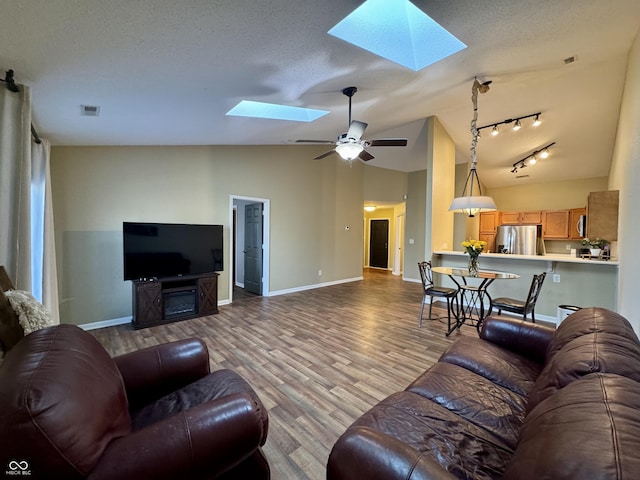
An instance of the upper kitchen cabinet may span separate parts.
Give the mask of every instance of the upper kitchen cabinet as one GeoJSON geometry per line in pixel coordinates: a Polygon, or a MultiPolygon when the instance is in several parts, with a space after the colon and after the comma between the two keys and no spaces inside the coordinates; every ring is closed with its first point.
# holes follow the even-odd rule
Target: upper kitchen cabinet
{"type": "Polygon", "coordinates": [[[619,194],[618,190],[592,192],[588,194],[587,217],[587,236],[590,238],[602,238],[611,241],[616,241],[618,232],[618,216],[619,194]]]}
{"type": "Polygon", "coordinates": [[[569,230],[570,212],[567,208],[566,210],[546,211],[543,212],[543,239],[569,239],[569,230]]]}
{"type": "Polygon", "coordinates": [[[500,223],[500,212],[496,211],[492,212],[480,212],[479,229],[479,239],[487,242],[486,250],[489,252],[495,251],[495,245],[496,231],[497,227],[500,223]]]}
{"type": "Polygon", "coordinates": [[[524,212],[501,212],[501,225],[517,225],[538,224],[542,223],[542,211],[526,211],[524,212]]]}

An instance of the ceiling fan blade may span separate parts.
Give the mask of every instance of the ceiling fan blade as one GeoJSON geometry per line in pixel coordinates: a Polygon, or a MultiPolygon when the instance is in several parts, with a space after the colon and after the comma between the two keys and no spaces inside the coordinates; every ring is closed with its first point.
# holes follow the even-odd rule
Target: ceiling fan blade
{"type": "Polygon", "coordinates": [[[407,146],[407,139],[397,138],[395,139],[385,139],[369,140],[367,143],[371,146],[407,146]]]}
{"type": "Polygon", "coordinates": [[[350,125],[347,134],[347,138],[350,139],[360,140],[364,132],[368,125],[367,123],[362,122],[355,120],[353,120],[350,125]]]}
{"type": "Polygon", "coordinates": [[[314,160],[319,160],[324,158],[334,153],[336,153],[334,148],[334,150],[329,151],[314,158],[314,160]]]}
{"type": "Polygon", "coordinates": [[[334,141],[326,140],[321,140],[303,139],[299,139],[301,140],[296,140],[295,143],[307,143],[326,144],[335,144],[335,142],[334,141]]]}
{"type": "Polygon", "coordinates": [[[367,161],[371,160],[375,157],[369,153],[365,150],[364,150],[359,154],[358,158],[361,160],[366,162],[367,161]]]}

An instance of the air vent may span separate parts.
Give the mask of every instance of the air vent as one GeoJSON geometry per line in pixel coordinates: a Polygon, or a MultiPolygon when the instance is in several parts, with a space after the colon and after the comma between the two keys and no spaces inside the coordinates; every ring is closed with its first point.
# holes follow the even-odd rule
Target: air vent
{"type": "Polygon", "coordinates": [[[576,62],[578,58],[577,55],[574,55],[563,59],[563,63],[566,64],[570,64],[576,62]]]}
{"type": "Polygon", "coordinates": [[[514,178],[520,179],[523,178],[528,178],[531,176],[529,175],[519,175],[514,178]]]}
{"type": "Polygon", "coordinates": [[[93,117],[99,116],[100,110],[100,106],[90,105],[81,105],[81,115],[86,116],[95,116],[93,117]]]}

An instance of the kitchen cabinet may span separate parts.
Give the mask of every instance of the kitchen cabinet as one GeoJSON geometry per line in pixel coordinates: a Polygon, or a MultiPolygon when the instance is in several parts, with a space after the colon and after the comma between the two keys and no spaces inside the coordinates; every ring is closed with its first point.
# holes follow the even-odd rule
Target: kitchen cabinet
{"type": "Polygon", "coordinates": [[[486,252],[495,252],[495,245],[496,231],[497,227],[500,223],[500,219],[501,215],[500,212],[495,211],[493,212],[480,212],[479,231],[479,240],[487,241],[486,252]]]}
{"type": "Polygon", "coordinates": [[[543,212],[543,239],[569,239],[569,226],[570,212],[567,208],[566,210],[546,211],[543,212]]]}
{"type": "Polygon", "coordinates": [[[611,241],[617,240],[618,222],[619,190],[611,190],[613,191],[592,192],[588,195],[587,216],[587,236],[590,238],[602,238],[611,241]]]}
{"type": "Polygon", "coordinates": [[[542,224],[542,211],[526,211],[524,212],[501,212],[500,216],[502,225],[511,225],[542,224]]]}
{"type": "Polygon", "coordinates": [[[586,235],[586,231],[583,230],[586,224],[583,220],[586,213],[586,206],[581,208],[574,208],[569,210],[569,239],[574,240],[578,240],[584,238],[586,235]]]}

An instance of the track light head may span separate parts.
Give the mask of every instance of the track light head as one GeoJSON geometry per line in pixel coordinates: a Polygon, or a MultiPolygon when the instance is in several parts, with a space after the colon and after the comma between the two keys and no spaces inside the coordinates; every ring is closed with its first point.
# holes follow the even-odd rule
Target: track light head
{"type": "Polygon", "coordinates": [[[534,165],[538,162],[537,161],[535,154],[534,156],[530,157],[529,162],[528,160],[529,165],[534,165]]]}
{"type": "Polygon", "coordinates": [[[540,125],[542,123],[540,119],[540,115],[538,113],[535,117],[534,122],[533,120],[532,126],[536,127],[540,125]]]}
{"type": "Polygon", "coordinates": [[[516,131],[520,130],[522,126],[520,120],[518,120],[520,119],[516,120],[514,126],[513,125],[513,130],[516,131]]]}
{"type": "Polygon", "coordinates": [[[495,136],[499,135],[500,132],[497,125],[494,125],[491,134],[493,136],[495,136]]]}
{"type": "Polygon", "coordinates": [[[549,154],[548,149],[546,148],[540,153],[540,157],[544,159],[548,158],[549,154]]]}

